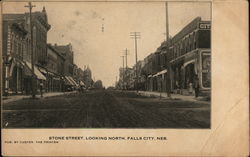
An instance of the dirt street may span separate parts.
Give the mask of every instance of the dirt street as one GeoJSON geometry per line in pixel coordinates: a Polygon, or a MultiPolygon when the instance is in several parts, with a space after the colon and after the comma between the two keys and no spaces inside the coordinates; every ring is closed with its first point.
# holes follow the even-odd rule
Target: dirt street
{"type": "Polygon", "coordinates": [[[131,92],[111,91],[92,91],[84,93],[73,93],[64,95],[32,100],[28,98],[10,103],[3,104],[3,127],[8,128],[210,128],[210,103],[194,102],[179,100],[172,100],[141,96],[131,92]]]}

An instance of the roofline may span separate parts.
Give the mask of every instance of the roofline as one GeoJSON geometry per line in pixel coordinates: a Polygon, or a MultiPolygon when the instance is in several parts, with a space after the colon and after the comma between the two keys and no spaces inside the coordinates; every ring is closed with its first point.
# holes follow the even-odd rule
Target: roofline
{"type": "Polygon", "coordinates": [[[59,54],[61,53],[57,51],[59,50],[57,50],[49,43],[48,42],[47,47],[48,47],[52,49],[55,53],[58,53],[56,54],[65,60],[64,56],[61,54],[59,54]]]}

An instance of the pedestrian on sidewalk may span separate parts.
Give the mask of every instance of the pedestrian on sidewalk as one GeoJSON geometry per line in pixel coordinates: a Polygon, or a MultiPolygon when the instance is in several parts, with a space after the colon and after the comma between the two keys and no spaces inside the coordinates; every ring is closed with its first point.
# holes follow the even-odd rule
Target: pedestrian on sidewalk
{"type": "Polygon", "coordinates": [[[197,73],[194,78],[194,85],[195,93],[195,97],[196,99],[199,95],[199,79],[197,73]]]}
{"type": "Polygon", "coordinates": [[[39,87],[40,85],[40,92],[42,98],[43,96],[43,84],[41,80],[39,87]]]}
{"type": "Polygon", "coordinates": [[[189,84],[189,94],[193,94],[193,83],[191,81],[189,84]]]}

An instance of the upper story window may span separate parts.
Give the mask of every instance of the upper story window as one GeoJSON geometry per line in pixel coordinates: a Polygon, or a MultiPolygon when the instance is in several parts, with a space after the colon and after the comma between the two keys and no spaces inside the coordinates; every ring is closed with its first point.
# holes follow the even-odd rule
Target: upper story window
{"type": "Polygon", "coordinates": [[[26,24],[29,25],[30,24],[30,20],[29,16],[26,16],[26,24]]]}
{"type": "Polygon", "coordinates": [[[15,39],[13,42],[13,54],[16,54],[17,52],[17,43],[15,39]]]}
{"type": "Polygon", "coordinates": [[[193,48],[196,49],[196,32],[194,32],[193,35],[193,48]]]}
{"type": "Polygon", "coordinates": [[[21,47],[21,43],[18,43],[17,47],[18,45],[18,55],[21,56],[22,55],[22,51],[21,53],[22,50],[21,47]]]}

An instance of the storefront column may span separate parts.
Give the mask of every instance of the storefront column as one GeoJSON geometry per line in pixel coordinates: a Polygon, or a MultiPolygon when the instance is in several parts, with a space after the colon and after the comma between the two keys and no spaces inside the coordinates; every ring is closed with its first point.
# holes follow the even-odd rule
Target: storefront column
{"type": "Polygon", "coordinates": [[[5,94],[8,95],[9,93],[9,68],[7,64],[5,67],[5,94]]]}
{"type": "Polygon", "coordinates": [[[18,93],[19,85],[19,68],[17,66],[16,71],[16,91],[14,92],[18,93]]]}

